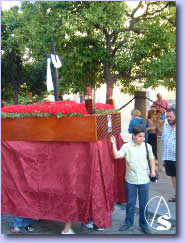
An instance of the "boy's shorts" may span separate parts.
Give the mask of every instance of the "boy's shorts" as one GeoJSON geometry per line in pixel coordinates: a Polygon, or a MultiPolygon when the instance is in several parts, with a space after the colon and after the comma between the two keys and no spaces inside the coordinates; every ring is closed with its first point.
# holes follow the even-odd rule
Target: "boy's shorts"
{"type": "Polygon", "coordinates": [[[166,163],[164,164],[165,166],[166,175],[171,176],[176,176],[176,161],[165,160],[164,162],[166,163]]]}

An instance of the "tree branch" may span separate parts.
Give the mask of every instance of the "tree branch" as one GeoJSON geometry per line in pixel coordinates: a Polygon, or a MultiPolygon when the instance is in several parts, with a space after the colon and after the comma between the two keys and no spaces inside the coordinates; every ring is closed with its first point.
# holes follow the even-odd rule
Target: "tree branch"
{"type": "Polygon", "coordinates": [[[157,3],[153,2],[149,2],[148,4],[147,2],[147,7],[145,13],[142,15],[138,16],[139,18],[144,17],[148,15],[155,15],[156,13],[160,13],[161,12],[166,8],[167,8],[169,4],[167,1],[167,4],[162,8],[158,10],[158,9],[152,12],[149,12],[149,7],[150,5],[154,5],[157,3]]]}
{"type": "Polygon", "coordinates": [[[128,36],[127,38],[123,40],[123,41],[119,43],[119,45],[115,48],[114,49],[112,52],[111,57],[114,57],[118,49],[126,43],[127,43],[127,42],[129,38],[128,36]]]}
{"type": "Polygon", "coordinates": [[[140,1],[135,9],[134,8],[131,14],[131,18],[134,19],[134,16],[137,11],[142,5],[142,1],[140,1]]]}
{"type": "Polygon", "coordinates": [[[164,16],[162,16],[160,17],[166,20],[172,25],[174,26],[172,27],[176,27],[176,23],[172,21],[172,20],[164,16]]]}
{"type": "Polygon", "coordinates": [[[133,76],[129,73],[130,74],[126,73],[121,73],[114,75],[115,79],[124,78],[134,80],[142,78],[146,77],[145,76],[145,74],[140,74],[133,76]]]}
{"type": "MultiPolygon", "coordinates": [[[[141,8],[142,4],[142,2],[140,1],[137,6],[132,12],[130,16],[131,16],[131,21],[130,19],[129,27],[123,29],[118,32],[117,33],[117,34],[122,33],[128,31],[133,31],[134,33],[141,34],[145,34],[140,29],[136,28],[134,30],[134,25],[141,20],[150,20],[154,18],[155,17],[151,17],[145,18],[148,16],[154,15],[161,12],[167,7],[168,7],[169,3],[167,2],[164,7],[159,10],[156,10],[150,13],[149,11],[149,7],[150,5],[154,5],[156,3],[151,2],[147,3],[146,9],[145,9],[144,13],[139,16],[138,16],[134,18],[134,16],[138,9],[141,8]]],[[[122,46],[127,42],[129,38],[128,37],[121,42],[120,42],[118,46],[113,49],[111,57],[114,57],[118,49],[122,46]]],[[[113,44],[114,42],[114,38],[112,42],[113,44]]]]}
{"type": "Polygon", "coordinates": [[[117,31],[113,31],[112,35],[111,33],[111,38],[113,35],[113,39],[111,43],[113,45],[114,45],[118,37],[118,32],[117,31]]]}

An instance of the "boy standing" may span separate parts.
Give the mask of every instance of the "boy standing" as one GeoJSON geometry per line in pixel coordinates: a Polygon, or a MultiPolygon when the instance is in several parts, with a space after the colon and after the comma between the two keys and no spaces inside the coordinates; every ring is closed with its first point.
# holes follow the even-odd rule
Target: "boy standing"
{"type": "MultiPolygon", "coordinates": [[[[126,177],[125,175],[126,183],[126,192],[127,200],[126,213],[125,224],[118,230],[123,231],[129,230],[128,229],[133,226],[135,206],[137,197],[137,190],[139,197],[139,224],[142,230],[146,234],[150,234],[145,217],[145,208],[149,200],[149,181],[150,183],[149,175],[149,171],[147,157],[146,149],[144,141],[145,139],[145,128],[142,126],[135,126],[132,130],[133,140],[125,144],[121,147],[119,151],[117,150],[116,145],[115,137],[112,135],[110,139],[112,143],[114,158],[117,159],[125,157],[126,161],[126,177]]],[[[156,176],[155,169],[155,163],[154,156],[152,152],[152,148],[150,144],[147,144],[149,153],[149,157],[151,166],[151,176],[156,176]]]]}

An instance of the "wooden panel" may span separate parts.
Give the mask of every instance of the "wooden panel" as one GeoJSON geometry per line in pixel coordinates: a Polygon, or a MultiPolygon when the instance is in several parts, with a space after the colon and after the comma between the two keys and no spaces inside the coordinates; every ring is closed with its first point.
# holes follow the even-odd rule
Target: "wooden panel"
{"type": "Polygon", "coordinates": [[[108,120],[107,115],[103,115],[97,116],[97,128],[98,126],[97,133],[98,139],[102,139],[106,137],[110,136],[114,134],[117,134],[121,132],[121,117],[120,113],[113,113],[108,115],[112,116],[111,117],[112,123],[112,131],[109,131],[108,126],[108,120]]]}
{"type": "Polygon", "coordinates": [[[58,119],[57,117],[39,118],[30,118],[12,119],[10,118],[2,119],[1,124],[1,130],[2,140],[23,141],[53,141],[76,142],[85,142],[96,141],[100,139],[106,138],[112,134],[116,134],[121,132],[121,120],[120,113],[111,113],[112,125],[112,130],[110,133],[108,130],[108,124],[107,115],[101,114],[83,116],[63,117],[58,119]]]}
{"type": "Polygon", "coordinates": [[[41,118],[32,118],[12,119],[10,118],[2,119],[1,124],[1,128],[2,140],[26,141],[68,141],[72,142],[89,141],[97,141],[96,123],[95,116],[80,116],[78,117],[63,117],[59,119],[55,117],[41,118]]]}

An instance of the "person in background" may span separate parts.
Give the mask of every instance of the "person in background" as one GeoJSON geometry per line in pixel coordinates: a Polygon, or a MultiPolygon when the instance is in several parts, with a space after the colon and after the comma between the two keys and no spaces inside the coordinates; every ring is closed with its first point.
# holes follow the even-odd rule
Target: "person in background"
{"type": "Polygon", "coordinates": [[[164,122],[165,120],[165,113],[166,111],[169,107],[168,102],[166,100],[162,99],[162,95],[159,93],[156,95],[157,99],[152,105],[151,108],[155,108],[156,110],[160,110],[161,112],[161,118],[164,122]]]}
{"type": "Polygon", "coordinates": [[[104,229],[105,228],[100,228],[96,225],[94,224],[92,220],[89,220],[88,224],[82,224],[89,229],[91,229],[99,231],[103,231],[104,229]]]}
{"type": "Polygon", "coordinates": [[[156,110],[156,115],[157,129],[157,135],[160,136],[162,135],[162,131],[164,126],[165,121],[161,119],[161,111],[160,110],[156,110]]]}
{"type": "Polygon", "coordinates": [[[74,234],[76,233],[72,230],[71,225],[72,227],[72,222],[65,222],[64,228],[65,229],[61,231],[61,234],[74,234]]]}
{"type": "Polygon", "coordinates": [[[152,146],[152,150],[155,157],[155,162],[157,167],[157,136],[158,128],[158,124],[156,120],[156,110],[150,110],[149,112],[148,110],[147,123],[148,139],[148,143],[152,146]]]}
{"type": "Polygon", "coordinates": [[[13,233],[20,233],[21,229],[22,228],[23,228],[28,232],[33,232],[35,230],[31,224],[33,223],[33,219],[32,218],[28,218],[13,216],[12,227],[11,225],[10,232],[13,233]]]}
{"type": "Polygon", "coordinates": [[[163,156],[162,158],[164,162],[165,167],[166,175],[171,177],[172,184],[174,189],[175,195],[170,197],[168,201],[171,202],[176,202],[176,109],[172,108],[169,108],[166,113],[166,117],[168,122],[164,127],[164,128],[162,132],[163,150],[163,156]]]}
{"type": "Polygon", "coordinates": [[[146,127],[146,122],[143,118],[139,117],[141,116],[141,114],[140,110],[136,109],[133,109],[131,112],[131,119],[129,125],[128,131],[131,135],[132,131],[132,130],[135,126],[140,125],[144,127],[145,131],[145,140],[147,143],[148,139],[148,133],[146,127]]]}
{"type": "MultiPolygon", "coordinates": [[[[135,126],[132,130],[133,140],[129,142],[124,144],[118,152],[116,145],[116,140],[114,136],[111,136],[110,140],[112,144],[114,158],[119,159],[125,157],[126,161],[126,174],[125,178],[127,202],[126,209],[126,217],[124,223],[118,231],[124,231],[128,230],[133,226],[134,220],[135,206],[137,197],[137,193],[139,197],[139,224],[142,230],[146,234],[151,234],[150,230],[148,229],[148,225],[146,221],[147,215],[147,210],[145,211],[147,204],[149,200],[149,186],[150,184],[148,163],[147,158],[147,154],[144,139],[145,141],[145,130],[143,126],[135,126]]],[[[151,166],[151,175],[152,177],[156,175],[155,168],[155,162],[153,152],[150,144],[147,144],[149,153],[149,158],[151,166]]]]}
{"type": "Polygon", "coordinates": [[[158,129],[157,130],[157,150],[158,166],[158,172],[163,172],[164,170],[164,165],[162,160],[163,148],[163,143],[161,138],[162,132],[164,125],[165,121],[164,121],[160,118],[161,116],[161,112],[160,110],[156,110],[156,120],[158,129]]]}

